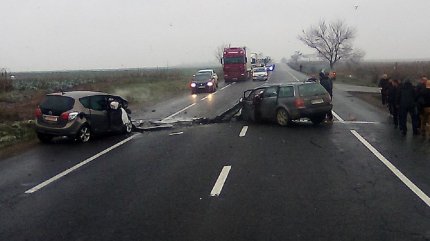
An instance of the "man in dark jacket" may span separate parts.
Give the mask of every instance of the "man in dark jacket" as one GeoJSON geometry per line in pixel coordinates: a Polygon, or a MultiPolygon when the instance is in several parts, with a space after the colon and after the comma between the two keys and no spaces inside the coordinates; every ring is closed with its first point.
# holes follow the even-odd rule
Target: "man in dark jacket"
{"type": "Polygon", "coordinates": [[[388,94],[388,102],[390,111],[393,116],[393,122],[395,130],[398,126],[399,122],[399,110],[398,106],[397,99],[399,95],[399,82],[397,79],[393,79],[395,80],[392,80],[388,90],[387,92],[388,94]]]}
{"type": "Polygon", "coordinates": [[[427,135],[426,134],[426,127],[428,120],[430,112],[430,83],[426,76],[422,76],[420,81],[417,85],[416,91],[417,95],[416,97],[419,115],[418,116],[418,126],[420,127],[420,131],[423,136],[427,135]]]}
{"type": "Polygon", "coordinates": [[[384,74],[380,80],[378,86],[379,87],[381,88],[381,95],[382,105],[385,105],[387,100],[387,92],[389,85],[389,79],[387,74],[384,74]]]}
{"type": "Polygon", "coordinates": [[[405,136],[407,132],[407,127],[406,125],[408,112],[411,117],[413,133],[414,135],[418,135],[417,111],[416,106],[416,95],[414,86],[411,84],[410,80],[406,80],[401,87],[399,93],[398,103],[400,108],[399,119],[400,129],[405,136]]]}
{"type": "MultiPolygon", "coordinates": [[[[320,75],[320,83],[326,90],[329,94],[332,99],[332,92],[333,84],[331,79],[329,78],[328,73],[321,72],[319,75],[320,75]]],[[[330,113],[327,113],[327,118],[331,121],[333,120],[333,116],[332,112],[328,112],[330,113]]]]}

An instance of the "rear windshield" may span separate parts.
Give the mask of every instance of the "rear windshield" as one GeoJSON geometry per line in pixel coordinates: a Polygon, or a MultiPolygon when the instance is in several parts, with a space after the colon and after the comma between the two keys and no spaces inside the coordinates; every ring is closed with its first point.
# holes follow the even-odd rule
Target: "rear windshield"
{"type": "Polygon", "coordinates": [[[72,98],[64,96],[53,96],[47,95],[41,103],[40,106],[41,109],[44,114],[48,114],[49,111],[51,111],[53,116],[54,115],[59,115],[64,112],[72,109],[75,102],[76,101],[72,98]]]}
{"type": "Polygon", "coordinates": [[[254,68],[254,72],[266,72],[266,69],[264,68],[254,68]]]}
{"type": "Polygon", "coordinates": [[[317,83],[313,84],[308,84],[300,85],[298,88],[300,97],[301,96],[313,96],[320,95],[324,95],[328,92],[324,89],[324,87],[317,83]]]}

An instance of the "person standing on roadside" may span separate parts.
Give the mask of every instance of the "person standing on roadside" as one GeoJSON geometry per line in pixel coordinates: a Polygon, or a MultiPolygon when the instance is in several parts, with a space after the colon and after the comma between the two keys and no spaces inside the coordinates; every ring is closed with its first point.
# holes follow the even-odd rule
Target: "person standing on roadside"
{"type": "MultiPolygon", "coordinates": [[[[333,96],[333,92],[332,94],[333,87],[333,83],[332,80],[329,75],[329,73],[320,72],[320,83],[326,90],[329,94],[332,100],[333,96]]],[[[327,113],[327,118],[331,121],[333,120],[333,116],[332,112],[328,112],[330,113],[327,113]]]]}
{"type": "Polygon", "coordinates": [[[429,120],[430,112],[430,82],[427,78],[426,76],[422,76],[420,82],[417,86],[417,101],[419,116],[418,121],[420,129],[421,134],[424,136],[426,135],[426,126],[429,120]]]}
{"type": "Polygon", "coordinates": [[[388,103],[390,111],[393,117],[393,120],[394,128],[397,129],[399,124],[399,109],[397,99],[399,95],[399,81],[397,79],[391,80],[389,88],[387,92],[388,96],[388,103]]]}
{"type": "Polygon", "coordinates": [[[386,106],[387,97],[387,93],[389,82],[388,76],[387,74],[383,74],[383,75],[379,82],[378,87],[382,88],[381,89],[381,95],[382,105],[386,106]]]}
{"type": "Polygon", "coordinates": [[[411,116],[413,133],[415,135],[419,135],[418,128],[417,118],[416,101],[416,96],[415,89],[411,82],[407,78],[404,82],[399,91],[399,96],[398,101],[400,109],[399,110],[399,118],[400,130],[402,131],[402,135],[406,136],[407,130],[407,117],[408,113],[411,116]]]}

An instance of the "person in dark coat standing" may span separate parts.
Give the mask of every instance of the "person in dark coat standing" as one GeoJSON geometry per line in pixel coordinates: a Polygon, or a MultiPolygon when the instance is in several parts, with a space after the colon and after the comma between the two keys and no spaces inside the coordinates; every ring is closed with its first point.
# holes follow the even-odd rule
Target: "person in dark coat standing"
{"type": "Polygon", "coordinates": [[[407,116],[409,112],[410,117],[411,115],[413,134],[418,135],[417,109],[416,106],[416,94],[415,89],[410,80],[405,80],[399,91],[398,103],[400,108],[399,111],[399,119],[400,129],[405,136],[407,132],[407,116]]]}
{"type": "Polygon", "coordinates": [[[389,86],[389,79],[387,74],[384,74],[380,80],[378,86],[379,87],[381,88],[381,97],[382,105],[386,105],[387,99],[387,93],[389,86]]]}
{"type": "Polygon", "coordinates": [[[399,82],[397,79],[393,79],[395,80],[392,80],[388,90],[387,92],[388,94],[388,101],[390,112],[391,113],[393,117],[393,122],[395,130],[398,127],[399,123],[399,108],[398,106],[397,99],[399,95],[399,82]]]}
{"type": "MultiPolygon", "coordinates": [[[[329,94],[332,100],[333,97],[333,93],[332,91],[333,87],[333,84],[332,79],[329,78],[328,74],[322,72],[318,75],[320,75],[320,83],[326,90],[329,94]]],[[[333,120],[333,116],[332,112],[328,112],[330,113],[327,113],[327,118],[331,121],[333,120]]]]}
{"type": "Polygon", "coordinates": [[[425,100],[424,99],[427,91],[426,89],[427,79],[428,81],[427,76],[423,75],[420,80],[416,87],[416,100],[418,112],[419,113],[417,121],[419,127],[422,126],[421,123],[421,118],[425,102],[425,100]]]}

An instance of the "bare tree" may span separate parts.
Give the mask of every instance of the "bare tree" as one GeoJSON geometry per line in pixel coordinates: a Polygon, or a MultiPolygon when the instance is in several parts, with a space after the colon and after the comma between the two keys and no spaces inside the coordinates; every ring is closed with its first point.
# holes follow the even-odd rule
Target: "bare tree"
{"type": "Polygon", "coordinates": [[[323,20],[316,26],[311,26],[307,31],[303,30],[302,34],[298,36],[301,41],[308,46],[316,50],[319,56],[329,62],[331,69],[339,60],[351,58],[354,52],[352,43],[355,37],[355,29],[348,26],[342,21],[338,20],[329,24],[328,24],[323,20]]]}
{"type": "Polygon", "coordinates": [[[219,45],[216,49],[215,52],[215,56],[218,61],[219,62],[220,62],[223,56],[224,48],[226,48],[230,45],[226,44],[221,44],[223,45],[219,45]]]}

